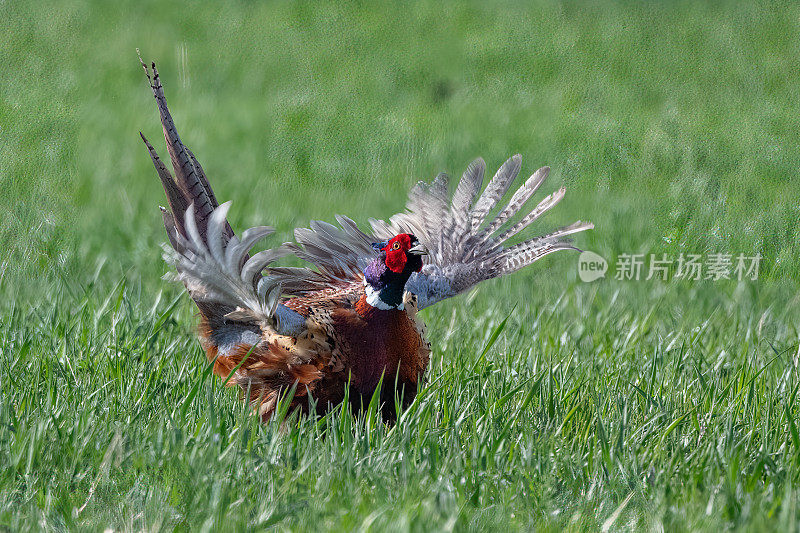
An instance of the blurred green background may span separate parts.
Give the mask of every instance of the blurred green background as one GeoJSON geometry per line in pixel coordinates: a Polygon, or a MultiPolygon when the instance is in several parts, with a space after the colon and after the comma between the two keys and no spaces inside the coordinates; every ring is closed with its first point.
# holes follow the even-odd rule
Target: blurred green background
{"type": "Polygon", "coordinates": [[[798,523],[800,469],[797,388],[800,179],[800,5],[783,2],[437,2],[334,3],[69,2],[0,1],[0,353],[0,463],[0,526],[16,528],[197,528],[214,525],[312,527],[379,529],[553,528],[598,529],[616,514],[616,527],[684,529],[781,528],[798,523]],[[161,280],[162,191],[138,132],[142,132],[166,156],[155,106],[135,49],[157,62],[178,131],[203,165],[220,200],[234,200],[230,218],[235,229],[266,223],[278,228],[270,244],[290,239],[292,228],[342,213],[362,223],[400,211],[410,186],[444,171],[458,177],[472,159],[482,155],[491,172],[513,153],[522,153],[525,178],[542,165],[553,167],[544,193],[566,184],[567,198],[538,226],[542,231],[580,219],[594,221],[596,230],[577,236],[578,245],[612,259],[620,253],[738,253],[763,255],[759,282],[578,282],[575,255],[557,254],[518,274],[426,311],[434,348],[430,391],[401,431],[389,434],[361,420],[325,440],[308,420],[287,433],[247,421],[235,394],[209,378],[193,333],[193,310],[186,297],[169,306],[181,290],[161,280]],[[526,400],[508,394],[521,384],[538,383],[526,400]],[[478,357],[498,326],[498,345],[478,357]]]}
{"type": "Polygon", "coordinates": [[[523,174],[547,164],[554,170],[547,186],[568,185],[568,198],[546,222],[553,226],[578,217],[596,222],[597,230],[580,238],[583,245],[605,255],[642,252],[718,251],[764,255],[763,278],[798,280],[798,130],[800,32],[797,7],[787,4],[593,2],[579,5],[552,3],[385,3],[381,4],[251,3],[114,3],[57,2],[45,9],[20,1],[2,6],[2,150],[0,154],[3,262],[34,280],[60,267],[76,282],[91,274],[98,255],[137,279],[152,280],[162,234],[156,206],[163,197],[137,132],[144,131],[163,152],[156,112],[135,52],[158,62],[178,128],[209,173],[220,198],[234,200],[234,225],[269,222],[286,238],[293,226],[343,213],[360,220],[399,211],[411,184],[444,171],[456,176],[478,155],[493,169],[513,153],[523,154],[523,174]]]}

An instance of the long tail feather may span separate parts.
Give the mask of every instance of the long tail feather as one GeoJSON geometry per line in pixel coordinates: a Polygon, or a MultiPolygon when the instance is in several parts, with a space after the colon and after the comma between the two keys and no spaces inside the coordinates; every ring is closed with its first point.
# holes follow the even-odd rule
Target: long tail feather
{"type": "MultiPolygon", "coordinates": [[[[209,218],[214,209],[219,205],[203,169],[190,150],[183,145],[168,107],[158,71],[154,62],[148,67],[140,57],[140,61],[148,80],[158,107],[163,132],[173,168],[174,178],[167,179],[169,172],[163,173],[166,169],[162,162],[159,169],[159,159],[151,145],[143,137],[164,186],[179,233],[183,234],[183,213],[188,205],[194,204],[197,228],[201,237],[205,237],[209,218]],[[178,191],[182,197],[178,199],[178,191]]],[[[226,242],[235,234],[226,221],[224,225],[223,236],[226,242]]]]}
{"type": "MultiPolygon", "coordinates": [[[[181,241],[189,241],[191,237],[187,225],[186,214],[190,209],[194,216],[194,228],[200,241],[204,246],[211,244],[213,250],[219,253],[221,249],[236,237],[226,218],[217,213],[215,233],[220,235],[220,242],[206,242],[210,220],[214,211],[219,205],[204,171],[192,152],[182,144],[169,111],[163,89],[155,63],[149,68],[140,57],[140,62],[145,72],[158,107],[162,128],[173,168],[174,176],[160,158],[152,145],[140,131],[140,135],[147,149],[164,189],[170,210],[162,208],[162,216],[170,243],[176,251],[181,241]]],[[[205,317],[221,315],[231,311],[224,306],[197,298],[193,298],[201,312],[205,317]]],[[[236,266],[242,266],[249,258],[246,249],[244,255],[236,266]]]]}
{"type": "MultiPolygon", "coordinates": [[[[140,135],[148,150],[149,154],[158,174],[165,192],[171,213],[169,220],[174,226],[172,227],[180,234],[185,236],[184,221],[184,214],[189,205],[184,194],[178,187],[170,172],[161,160],[153,147],[140,131],[140,135]]],[[[171,234],[171,228],[167,226],[167,233],[171,234]]],[[[165,226],[167,223],[167,219],[165,219],[165,226]]]]}

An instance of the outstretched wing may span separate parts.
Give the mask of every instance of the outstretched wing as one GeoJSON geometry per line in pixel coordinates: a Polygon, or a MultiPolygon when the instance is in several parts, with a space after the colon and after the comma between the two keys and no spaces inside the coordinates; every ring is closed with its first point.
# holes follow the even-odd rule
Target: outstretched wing
{"type": "Polygon", "coordinates": [[[340,290],[360,287],[363,279],[363,270],[371,259],[377,256],[377,252],[372,245],[377,239],[360,231],[354,221],[344,216],[336,215],[340,227],[321,221],[312,221],[309,228],[297,228],[294,232],[296,243],[285,243],[284,246],[294,255],[316,266],[317,270],[293,267],[275,267],[270,269],[270,276],[281,284],[284,292],[288,296],[304,296],[329,289],[340,290]]]}
{"type": "Polygon", "coordinates": [[[448,189],[448,177],[442,173],[430,184],[420,182],[411,190],[405,212],[394,215],[387,222],[371,219],[372,230],[381,239],[403,232],[413,233],[428,250],[429,254],[421,272],[414,274],[407,284],[405,289],[417,295],[420,309],[464,291],[482,281],[514,272],[555,251],[568,249],[577,250],[566,237],[572,234],[593,228],[593,224],[579,221],[550,233],[506,247],[507,242],[558,203],[566,193],[563,187],[543,199],[530,212],[524,208],[549,174],[549,167],[540,168],[514,192],[507,204],[494,215],[490,216],[509,189],[520,171],[521,156],[515,155],[504,163],[480,195],[485,169],[485,162],[479,158],[471,163],[459,183],[451,200],[448,189]],[[518,215],[523,215],[516,223],[511,220],[518,215]]]}
{"type": "Polygon", "coordinates": [[[284,246],[261,251],[250,257],[247,252],[259,241],[274,232],[272,228],[265,226],[251,228],[243,232],[241,240],[232,235],[226,244],[224,237],[224,229],[230,202],[226,202],[212,210],[208,223],[205,237],[201,236],[197,226],[193,204],[184,214],[185,235],[177,232],[172,237],[172,247],[164,245],[164,259],[175,267],[177,273],[171,277],[175,280],[183,282],[195,302],[229,310],[221,317],[231,321],[243,323],[266,324],[279,332],[297,334],[304,321],[292,311],[279,304],[281,293],[280,282],[270,277],[262,276],[262,272],[275,260],[291,252],[284,246]]]}

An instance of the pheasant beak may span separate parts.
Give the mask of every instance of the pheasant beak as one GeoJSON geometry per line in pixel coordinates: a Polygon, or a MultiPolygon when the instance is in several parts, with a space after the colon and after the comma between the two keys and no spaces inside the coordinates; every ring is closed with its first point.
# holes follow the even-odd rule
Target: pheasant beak
{"type": "Polygon", "coordinates": [[[407,253],[414,255],[428,255],[428,251],[422,244],[418,243],[415,245],[408,249],[407,253]]]}

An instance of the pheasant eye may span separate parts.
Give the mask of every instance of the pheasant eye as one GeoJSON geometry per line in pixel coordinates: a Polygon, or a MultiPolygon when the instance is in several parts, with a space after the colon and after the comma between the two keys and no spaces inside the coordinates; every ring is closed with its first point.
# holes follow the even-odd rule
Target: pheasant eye
{"type": "Polygon", "coordinates": [[[399,250],[400,248],[400,244],[399,242],[395,242],[392,246],[392,250],[399,250]]]}

